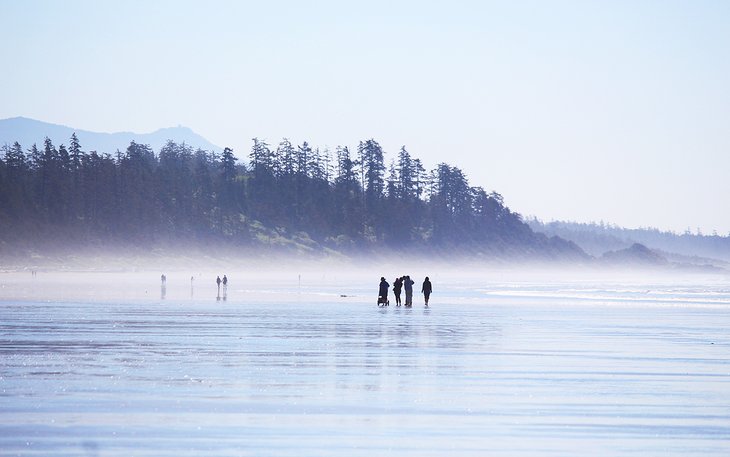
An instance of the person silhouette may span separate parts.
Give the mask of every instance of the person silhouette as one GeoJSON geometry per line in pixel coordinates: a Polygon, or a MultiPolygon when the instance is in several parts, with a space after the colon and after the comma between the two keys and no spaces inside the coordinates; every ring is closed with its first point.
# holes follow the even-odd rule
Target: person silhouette
{"type": "Polygon", "coordinates": [[[409,275],[406,275],[404,280],[405,298],[405,306],[410,307],[412,306],[412,301],[413,287],[412,287],[415,282],[411,279],[409,275]]]}
{"type": "Polygon", "coordinates": [[[161,277],[161,298],[163,301],[166,297],[166,275],[162,274],[161,277]]]}
{"type": "Polygon", "coordinates": [[[401,306],[401,292],[403,284],[403,277],[398,277],[394,282],[393,286],[393,290],[395,297],[396,302],[396,306],[401,306]]]}
{"type": "Polygon", "coordinates": [[[384,277],[381,277],[379,286],[379,290],[378,305],[388,306],[388,291],[390,284],[386,281],[384,277]]]}
{"type": "Polygon", "coordinates": [[[432,293],[432,285],[429,279],[429,277],[425,277],[425,279],[423,283],[421,292],[424,294],[425,304],[426,307],[427,305],[428,307],[430,294],[432,293]]]}

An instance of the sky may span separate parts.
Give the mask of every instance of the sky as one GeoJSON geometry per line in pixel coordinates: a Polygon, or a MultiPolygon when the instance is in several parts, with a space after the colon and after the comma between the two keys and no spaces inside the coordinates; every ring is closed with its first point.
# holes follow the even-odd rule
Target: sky
{"type": "Polygon", "coordinates": [[[724,1],[430,1],[73,1],[0,0],[0,62],[0,118],[23,116],[91,131],[147,133],[163,127],[185,125],[221,147],[230,146],[239,158],[247,157],[254,136],[276,145],[283,137],[332,149],[339,145],[355,148],[360,140],[375,138],[385,149],[387,162],[404,146],[430,169],[442,161],[463,169],[472,185],[499,192],[513,211],[545,220],[602,221],[628,227],[649,227],[677,231],[730,234],[730,2],[724,1]]]}

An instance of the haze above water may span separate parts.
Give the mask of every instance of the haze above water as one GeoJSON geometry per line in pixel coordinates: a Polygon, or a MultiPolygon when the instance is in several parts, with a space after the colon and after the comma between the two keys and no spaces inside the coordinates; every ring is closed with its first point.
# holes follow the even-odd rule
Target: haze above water
{"type": "Polygon", "coordinates": [[[439,455],[729,455],[730,443],[730,282],[725,275],[670,276],[629,273],[608,277],[605,272],[578,273],[555,269],[551,273],[500,269],[465,274],[433,267],[403,271],[390,267],[357,271],[317,267],[259,271],[154,271],[127,273],[0,273],[0,447],[2,455],[194,456],[287,455],[439,455]],[[430,275],[435,290],[428,309],[417,292],[412,308],[375,305],[379,277],[411,273],[418,293],[423,276],[430,275]],[[231,281],[219,300],[214,277],[225,274],[231,281]],[[164,291],[159,280],[162,273],[168,275],[164,291]]]}

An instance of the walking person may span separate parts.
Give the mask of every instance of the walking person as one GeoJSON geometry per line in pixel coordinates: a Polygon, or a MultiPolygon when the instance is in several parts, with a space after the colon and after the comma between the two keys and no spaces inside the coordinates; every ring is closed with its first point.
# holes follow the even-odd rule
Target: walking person
{"type": "Polygon", "coordinates": [[[403,277],[398,277],[394,282],[393,286],[393,290],[395,297],[396,302],[396,306],[401,306],[401,292],[403,284],[403,277]]]}
{"type": "Polygon", "coordinates": [[[425,306],[428,306],[429,302],[429,298],[432,291],[432,285],[429,279],[429,277],[425,277],[425,279],[423,283],[421,292],[424,294],[425,304],[425,306]]]}
{"type": "Polygon", "coordinates": [[[412,307],[412,302],[413,286],[414,282],[409,275],[406,275],[404,280],[405,296],[405,307],[412,307]]]}
{"type": "Polygon", "coordinates": [[[217,299],[220,300],[220,291],[221,281],[222,283],[220,276],[217,276],[216,282],[217,284],[218,290],[217,299]]]}

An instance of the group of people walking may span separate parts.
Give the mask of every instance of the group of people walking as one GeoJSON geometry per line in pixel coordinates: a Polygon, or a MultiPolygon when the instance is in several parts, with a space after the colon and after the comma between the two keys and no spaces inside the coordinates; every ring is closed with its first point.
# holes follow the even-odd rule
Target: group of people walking
{"type": "Polygon", "coordinates": [[[224,275],[222,281],[220,277],[221,276],[217,276],[216,281],[218,288],[219,293],[220,291],[221,284],[223,285],[224,289],[227,288],[228,280],[226,275],[224,275]]]}
{"type": "Polygon", "coordinates": [[[219,275],[218,277],[217,275],[216,282],[218,287],[218,291],[217,300],[221,300],[221,283],[223,286],[223,298],[224,302],[227,298],[227,289],[228,279],[226,275],[224,275],[222,280],[219,275]]]}
{"type": "MultiPolygon", "coordinates": [[[[407,275],[396,278],[393,285],[393,291],[395,298],[396,306],[401,306],[401,291],[405,290],[405,301],[404,306],[411,307],[413,299],[413,285],[416,283],[407,275]]],[[[389,303],[388,297],[390,285],[383,276],[381,279],[379,289],[378,305],[386,307],[389,303]]],[[[421,291],[424,294],[425,306],[428,306],[430,296],[432,292],[432,284],[427,276],[423,283],[421,291]]]]}

